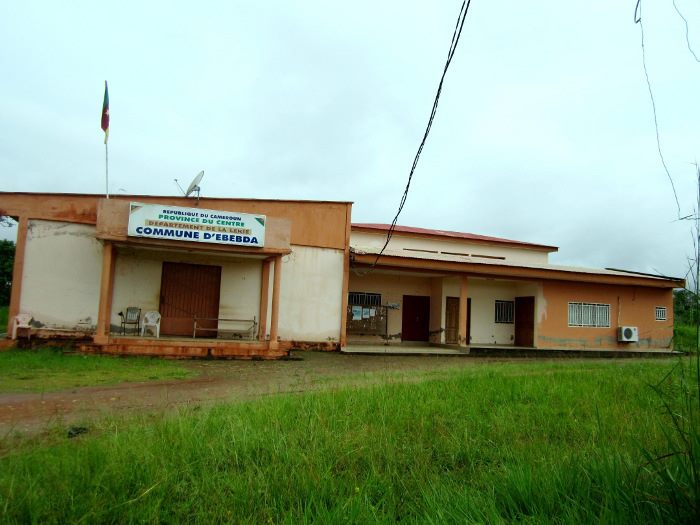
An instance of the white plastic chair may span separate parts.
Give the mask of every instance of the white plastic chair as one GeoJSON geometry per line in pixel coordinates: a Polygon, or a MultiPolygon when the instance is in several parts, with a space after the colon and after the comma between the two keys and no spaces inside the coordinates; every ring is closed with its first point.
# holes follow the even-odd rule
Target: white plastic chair
{"type": "Polygon", "coordinates": [[[141,328],[141,336],[143,337],[145,333],[146,328],[149,327],[155,329],[155,334],[158,339],[159,337],[161,316],[159,312],[155,311],[149,311],[144,314],[144,316],[141,328]]]}
{"type": "Polygon", "coordinates": [[[12,325],[12,339],[15,340],[17,339],[17,333],[18,329],[27,329],[28,339],[32,338],[31,337],[31,327],[30,323],[33,318],[31,314],[21,313],[15,316],[14,321],[12,325]]]}

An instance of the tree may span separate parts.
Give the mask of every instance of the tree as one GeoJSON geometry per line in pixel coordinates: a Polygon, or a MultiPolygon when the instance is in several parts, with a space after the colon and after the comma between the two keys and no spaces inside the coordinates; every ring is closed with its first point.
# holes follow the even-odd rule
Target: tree
{"type": "Polygon", "coordinates": [[[13,270],[15,250],[15,244],[13,241],[5,240],[0,240],[0,306],[9,305],[13,270]]]}
{"type": "Polygon", "coordinates": [[[674,318],[677,324],[695,325],[695,308],[696,304],[695,293],[687,289],[675,290],[673,296],[674,318]]]}

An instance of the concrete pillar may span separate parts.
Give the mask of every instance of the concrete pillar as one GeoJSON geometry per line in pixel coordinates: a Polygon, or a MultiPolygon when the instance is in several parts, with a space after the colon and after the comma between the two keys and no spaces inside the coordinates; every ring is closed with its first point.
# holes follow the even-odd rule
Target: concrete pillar
{"type": "Polygon", "coordinates": [[[441,277],[431,278],[430,316],[429,326],[430,334],[429,339],[431,343],[444,343],[444,331],[442,325],[443,295],[443,278],[441,277]]]}
{"type": "Polygon", "coordinates": [[[19,217],[18,230],[15,251],[10,302],[8,313],[8,318],[7,335],[12,334],[12,325],[16,316],[20,313],[22,282],[25,256],[28,221],[27,217],[19,217]]]}
{"type": "Polygon", "coordinates": [[[460,346],[466,346],[470,343],[467,339],[467,309],[468,287],[468,280],[467,276],[463,275],[460,278],[460,288],[459,311],[458,340],[460,346]]]}
{"type": "Polygon", "coordinates": [[[111,321],[111,308],[113,295],[115,262],[115,254],[116,250],[111,241],[104,241],[103,248],[102,271],[101,275],[100,292],[98,311],[97,329],[94,338],[94,342],[100,344],[106,344],[109,340],[111,321]]]}
{"type": "Polygon", "coordinates": [[[281,276],[282,256],[276,256],[274,262],[273,289],[272,297],[271,314],[270,345],[269,343],[269,349],[276,349],[279,347],[278,340],[279,308],[279,303],[281,280],[281,276]]]}
{"type": "Polygon", "coordinates": [[[265,259],[262,264],[262,274],[260,298],[259,318],[258,337],[258,341],[264,341],[266,338],[266,330],[268,310],[269,290],[269,283],[271,260],[269,259],[265,259]]]}

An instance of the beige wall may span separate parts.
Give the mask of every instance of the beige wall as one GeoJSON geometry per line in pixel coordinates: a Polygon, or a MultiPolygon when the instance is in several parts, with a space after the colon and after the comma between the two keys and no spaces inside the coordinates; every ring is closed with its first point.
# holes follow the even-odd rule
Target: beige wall
{"type": "MultiPolygon", "coordinates": [[[[481,279],[470,277],[468,281],[468,296],[471,300],[470,344],[496,344],[503,345],[514,344],[514,324],[495,323],[495,300],[513,301],[517,296],[535,296],[537,306],[541,287],[535,284],[481,279]]],[[[455,278],[443,280],[443,306],[447,296],[459,297],[459,280],[455,278]]],[[[445,327],[445,312],[443,307],[441,326],[445,327]]]]}
{"type": "MultiPolygon", "coordinates": [[[[458,240],[450,241],[443,239],[432,239],[395,234],[389,243],[388,250],[404,250],[406,256],[410,256],[410,249],[427,250],[434,250],[440,252],[460,253],[469,254],[476,260],[488,261],[489,259],[480,259],[475,255],[483,255],[499,257],[505,257],[505,261],[526,264],[547,264],[549,255],[545,252],[523,248],[505,247],[483,244],[467,240],[458,240]]],[[[386,240],[386,233],[373,233],[352,231],[350,243],[353,248],[364,250],[381,248],[386,240]]]]}
{"type": "Polygon", "coordinates": [[[305,247],[292,245],[292,252],[282,258],[282,267],[280,301],[279,335],[282,340],[305,341],[311,342],[340,341],[340,331],[343,285],[344,250],[305,247]]]}
{"type": "Polygon", "coordinates": [[[259,314],[261,271],[261,259],[220,257],[205,255],[181,254],[177,252],[163,252],[145,249],[120,248],[116,260],[111,322],[114,327],[119,326],[120,320],[118,313],[129,306],[141,307],[142,312],[159,309],[162,265],[163,261],[222,266],[219,317],[226,318],[249,319],[258,318],[259,314]]]}
{"type": "MultiPolygon", "coordinates": [[[[102,258],[102,244],[94,238],[94,226],[47,221],[30,221],[23,277],[21,311],[31,313],[37,321],[51,327],[68,328],[94,326],[97,318],[102,258]]],[[[159,310],[162,261],[217,265],[222,267],[219,317],[253,319],[259,317],[262,259],[242,256],[230,257],[121,246],[117,248],[110,322],[114,330],[119,328],[120,322],[119,312],[130,306],[140,307],[144,311],[159,310]]],[[[283,258],[280,303],[280,339],[310,342],[339,341],[342,303],[344,250],[293,246],[293,252],[283,258]]],[[[268,307],[268,334],[270,316],[268,307]]],[[[272,294],[271,282],[269,302],[272,294]]]]}
{"type": "Polygon", "coordinates": [[[20,305],[20,312],[32,314],[35,321],[51,328],[70,328],[93,329],[97,322],[102,256],[102,244],[95,239],[95,226],[53,221],[29,220],[20,305]]]}
{"type": "MultiPolygon", "coordinates": [[[[403,302],[403,295],[420,295],[431,296],[431,317],[430,328],[431,332],[440,331],[440,336],[434,335],[430,341],[445,343],[445,334],[446,300],[448,296],[460,298],[460,285],[459,278],[427,277],[373,272],[365,276],[350,274],[350,292],[382,293],[382,304],[399,303],[400,310],[389,310],[388,329],[395,339],[400,339],[403,302]]],[[[536,309],[535,330],[537,335],[537,318],[545,314],[538,312],[543,302],[542,284],[476,278],[470,277],[468,281],[468,296],[471,300],[471,344],[491,344],[508,345],[514,343],[514,324],[495,323],[495,300],[513,301],[515,297],[526,296],[534,296],[536,309]]],[[[380,338],[372,336],[360,337],[350,335],[353,341],[375,341],[380,338]]]]}

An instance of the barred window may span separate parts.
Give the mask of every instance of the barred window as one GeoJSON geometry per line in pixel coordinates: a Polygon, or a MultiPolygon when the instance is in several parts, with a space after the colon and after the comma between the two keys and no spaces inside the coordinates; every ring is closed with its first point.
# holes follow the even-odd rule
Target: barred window
{"type": "Polygon", "coordinates": [[[655,319],[658,321],[663,321],[667,320],[667,316],[666,307],[658,307],[658,305],[655,309],[655,319]]]}
{"type": "Polygon", "coordinates": [[[373,306],[381,306],[381,294],[376,293],[356,292],[349,292],[348,303],[350,305],[373,306]]]}
{"type": "Polygon", "coordinates": [[[495,300],[495,323],[514,324],[514,301],[509,301],[495,300]]]}
{"type": "Polygon", "coordinates": [[[572,327],[610,327],[610,305],[606,304],[571,302],[568,305],[568,325],[572,327]]]}

